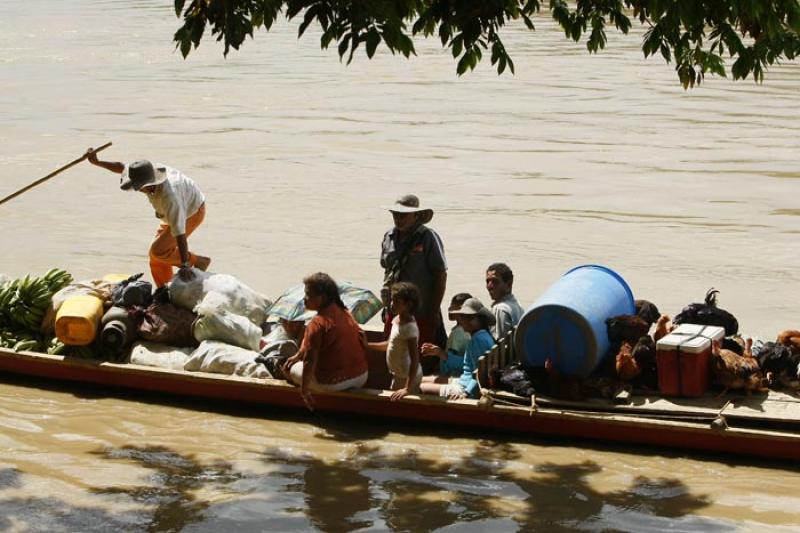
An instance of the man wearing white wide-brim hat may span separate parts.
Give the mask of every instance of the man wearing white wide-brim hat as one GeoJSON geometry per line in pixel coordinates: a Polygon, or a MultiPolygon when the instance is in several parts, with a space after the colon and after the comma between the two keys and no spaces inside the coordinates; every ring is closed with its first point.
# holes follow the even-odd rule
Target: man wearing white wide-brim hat
{"type": "Polygon", "coordinates": [[[179,274],[183,280],[189,280],[194,276],[190,267],[206,270],[210,262],[210,258],[194,254],[189,251],[187,237],[203,222],[205,215],[205,197],[197,185],[180,171],[164,165],[154,164],[147,160],[140,160],[127,165],[120,162],[100,161],[91,148],[87,152],[87,158],[91,163],[121,175],[120,186],[122,190],[132,190],[145,193],[155,211],[156,215],[162,222],[150,247],[149,253],[151,273],[156,286],[161,287],[173,277],[173,267],[180,267],[179,274]]]}
{"type": "MultiPolygon", "coordinates": [[[[441,239],[436,232],[425,225],[433,218],[433,209],[422,207],[418,197],[410,194],[399,197],[393,205],[385,207],[393,214],[394,227],[384,235],[381,254],[381,265],[384,269],[384,288],[381,293],[383,297],[393,284],[401,281],[413,283],[418,289],[420,294],[419,310],[415,315],[420,332],[419,338],[420,346],[424,343],[432,343],[444,348],[447,336],[442,323],[441,304],[446,288],[447,264],[441,239]]],[[[385,319],[385,332],[387,336],[391,328],[391,314],[388,310],[388,301],[383,301],[387,308],[385,319]]]]}

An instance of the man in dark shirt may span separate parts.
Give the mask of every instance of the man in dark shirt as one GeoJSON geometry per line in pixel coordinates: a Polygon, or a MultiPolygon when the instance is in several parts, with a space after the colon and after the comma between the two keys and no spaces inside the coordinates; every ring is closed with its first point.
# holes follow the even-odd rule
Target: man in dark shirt
{"type": "MultiPolygon", "coordinates": [[[[421,208],[418,197],[411,195],[404,195],[388,208],[393,215],[394,227],[384,235],[381,254],[381,265],[384,269],[384,285],[382,293],[386,307],[385,314],[385,332],[387,336],[391,328],[392,317],[388,307],[386,295],[392,284],[402,281],[413,283],[418,288],[420,295],[419,311],[415,315],[420,332],[419,339],[420,346],[424,343],[432,343],[444,348],[447,337],[442,321],[441,304],[446,287],[447,265],[442,240],[436,232],[425,226],[433,217],[433,209],[421,208]]],[[[438,367],[438,360],[433,360],[431,367],[438,367]]],[[[427,371],[426,364],[428,357],[423,362],[423,369],[427,371]]]]}

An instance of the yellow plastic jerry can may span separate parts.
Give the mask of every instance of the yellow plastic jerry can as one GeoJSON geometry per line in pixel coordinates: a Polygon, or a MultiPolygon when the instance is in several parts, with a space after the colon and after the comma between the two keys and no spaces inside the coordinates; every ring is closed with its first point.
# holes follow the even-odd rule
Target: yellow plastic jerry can
{"type": "Polygon", "coordinates": [[[116,283],[122,282],[131,276],[128,274],[110,273],[103,276],[102,280],[107,282],[116,283]]]}
{"type": "Polygon", "coordinates": [[[57,312],[55,324],[55,332],[58,339],[66,345],[82,346],[90,344],[96,338],[103,313],[103,301],[99,298],[88,295],[76,295],[65,300],[57,312]]]}

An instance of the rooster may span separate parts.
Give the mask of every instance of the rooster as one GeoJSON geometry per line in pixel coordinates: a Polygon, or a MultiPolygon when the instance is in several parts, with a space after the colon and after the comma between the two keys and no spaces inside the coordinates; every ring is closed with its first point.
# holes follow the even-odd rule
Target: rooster
{"type": "Polygon", "coordinates": [[[725,330],[725,335],[730,336],[738,333],[738,321],[732,314],[718,307],[716,300],[719,291],[713,288],[707,292],[704,303],[693,303],[688,305],[679,313],[675,317],[673,321],[674,325],[687,324],[694,324],[723,327],[725,330]]]}
{"type": "Polygon", "coordinates": [[[764,392],[768,390],[765,386],[765,378],[761,372],[758,360],[752,356],[752,339],[747,339],[744,355],[740,356],[733,351],[721,348],[721,343],[716,340],[712,341],[712,372],[717,383],[724,387],[722,396],[730,389],[743,389],[748,395],[753,391],[764,392]]]}

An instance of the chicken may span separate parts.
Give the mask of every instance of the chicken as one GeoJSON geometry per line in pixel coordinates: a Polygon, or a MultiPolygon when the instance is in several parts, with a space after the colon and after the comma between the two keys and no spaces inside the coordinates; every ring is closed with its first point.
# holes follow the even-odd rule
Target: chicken
{"type": "Polygon", "coordinates": [[[622,342],[618,351],[615,356],[615,370],[618,377],[624,381],[630,381],[639,376],[641,369],[636,359],[633,354],[633,344],[627,341],[622,342]]]}
{"type": "Polygon", "coordinates": [[[633,383],[637,386],[654,390],[658,388],[658,381],[656,355],[656,344],[652,338],[648,336],[641,337],[633,348],[632,354],[638,365],[640,372],[633,383]]]}
{"type": "Polygon", "coordinates": [[[794,352],[791,347],[785,344],[773,342],[768,342],[760,345],[758,351],[754,355],[758,361],[761,370],[771,383],[783,388],[792,389],[800,389],[800,375],[797,374],[800,367],[800,351],[794,352]]]}
{"type": "Polygon", "coordinates": [[[520,396],[529,398],[536,392],[528,374],[522,366],[520,362],[515,362],[505,368],[496,368],[492,370],[492,374],[494,387],[520,396]]]}
{"type": "Polygon", "coordinates": [[[627,341],[634,345],[640,338],[648,334],[651,325],[643,319],[635,315],[619,315],[606,320],[607,329],[609,340],[613,343],[617,343],[627,341]]]}
{"type": "Polygon", "coordinates": [[[679,325],[684,323],[724,327],[726,336],[735,335],[738,331],[738,320],[730,313],[716,306],[716,298],[719,291],[713,288],[707,292],[704,303],[692,303],[687,306],[679,313],[674,318],[673,323],[679,325]]]}
{"type": "Polygon", "coordinates": [[[644,335],[635,342],[625,341],[619,344],[612,352],[615,357],[609,357],[613,366],[612,371],[604,370],[603,375],[612,376],[622,381],[633,382],[637,386],[653,389],[657,388],[656,348],[655,343],[650,336],[644,335]]]}
{"type": "Polygon", "coordinates": [[[777,343],[790,347],[793,353],[800,354],[800,331],[796,330],[785,330],[780,332],[777,338],[777,343]]]}
{"type": "Polygon", "coordinates": [[[650,325],[656,322],[660,318],[660,313],[657,307],[650,301],[638,299],[640,300],[635,300],[635,305],[636,315],[641,318],[650,325]]]}
{"type": "Polygon", "coordinates": [[[744,352],[746,345],[745,341],[743,340],[741,336],[735,335],[736,336],[723,337],[721,348],[732,351],[741,356],[744,355],[744,352]]]}
{"type": "Polygon", "coordinates": [[[673,328],[668,315],[661,315],[658,319],[653,335],[653,340],[656,342],[668,334],[673,328]]]}
{"type": "Polygon", "coordinates": [[[743,389],[748,395],[753,391],[764,392],[768,390],[765,386],[765,379],[760,370],[758,362],[752,355],[752,339],[747,339],[744,356],[740,356],[732,351],[721,348],[721,343],[716,340],[712,342],[712,364],[711,368],[715,381],[724,388],[721,395],[726,393],[729,389],[743,389]]]}

